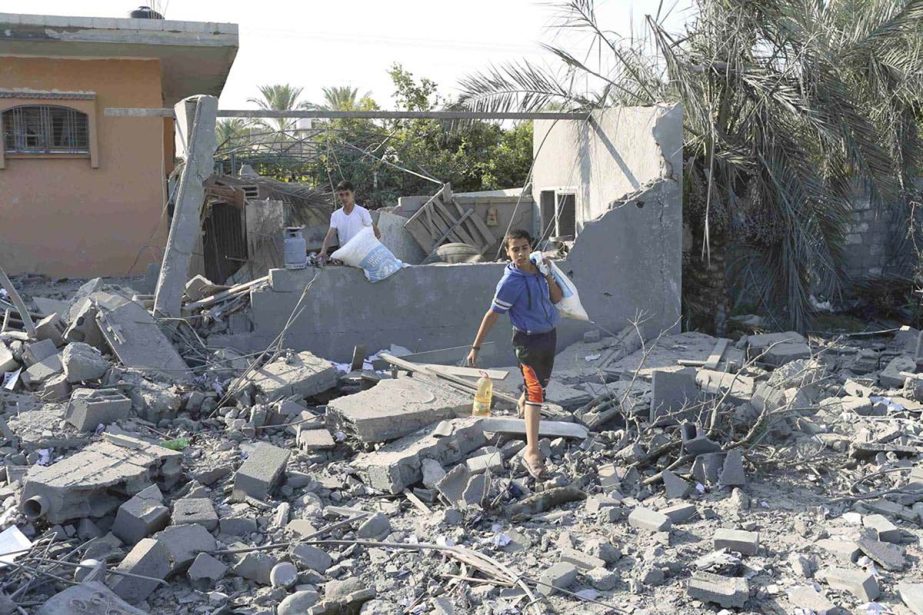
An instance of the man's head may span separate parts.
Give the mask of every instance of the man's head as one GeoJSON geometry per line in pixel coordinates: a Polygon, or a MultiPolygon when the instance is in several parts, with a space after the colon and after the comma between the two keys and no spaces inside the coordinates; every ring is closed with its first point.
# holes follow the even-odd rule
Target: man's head
{"type": "Polygon", "coordinates": [[[335,189],[336,195],[340,202],[345,207],[351,206],[355,203],[354,188],[350,181],[343,180],[337,184],[335,189]]]}
{"type": "Polygon", "coordinates": [[[529,262],[529,256],[532,251],[532,239],[530,233],[522,229],[514,229],[507,234],[504,241],[504,246],[508,256],[513,263],[518,267],[525,265],[529,262]]]}

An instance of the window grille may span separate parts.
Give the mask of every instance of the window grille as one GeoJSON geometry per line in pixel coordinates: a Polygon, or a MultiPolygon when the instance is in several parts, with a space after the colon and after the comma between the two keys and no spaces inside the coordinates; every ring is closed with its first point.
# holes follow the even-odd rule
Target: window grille
{"type": "Polygon", "coordinates": [[[45,105],[16,106],[3,112],[2,125],[5,152],[9,154],[89,154],[89,138],[88,119],[86,114],[67,107],[45,105]]]}

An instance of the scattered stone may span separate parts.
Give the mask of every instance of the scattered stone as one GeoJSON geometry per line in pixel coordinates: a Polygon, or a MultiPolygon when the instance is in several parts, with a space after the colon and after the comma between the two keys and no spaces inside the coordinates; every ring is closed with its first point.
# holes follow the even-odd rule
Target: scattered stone
{"type": "Polygon", "coordinates": [[[167,547],[172,560],[171,572],[175,573],[183,571],[192,563],[199,553],[215,551],[216,547],[216,541],[208,531],[203,526],[195,524],[171,526],[155,535],[156,539],[167,547]]]}
{"type": "Polygon", "coordinates": [[[310,430],[300,430],[298,434],[297,441],[300,448],[305,451],[329,450],[336,447],[336,443],[331,433],[325,429],[312,429],[310,430]]]}
{"type": "Polygon", "coordinates": [[[278,562],[277,558],[266,553],[258,552],[250,552],[245,554],[232,566],[231,570],[237,575],[264,585],[271,585],[271,580],[270,574],[273,568],[278,562]]]}
{"type": "Polygon", "coordinates": [[[175,501],[173,507],[172,522],[174,525],[191,524],[196,524],[200,525],[210,532],[218,527],[218,516],[210,499],[206,498],[183,498],[175,501]]]}
{"type": "Polygon", "coordinates": [[[667,499],[680,499],[685,497],[691,488],[689,483],[671,471],[665,470],[662,474],[662,478],[664,485],[667,499]]]}
{"type": "Polygon", "coordinates": [[[224,563],[207,553],[202,552],[198,554],[188,570],[187,575],[190,580],[194,582],[201,581],[207,581],[213,583],[219,581],[226,575],[228,568],[224,563]]]}
{"type": "Polygon", "coordinates": [[[839,609],[820,592],[811,585],[795,586],[788,590],[788,597],[790,602],[795,606],[815,615],[835,615],[839,609]]]}
{"type": "Polygon", "coordinates": [[[311,570],[324,574],[332,564],[333,560],[326,552],[316,547],[305,544],[299,544],[292,549],[291,554],[293,560],[300,565],[311,570]]]}
{"type": "Polygon", "coordinates": [[[889,543],[879,541],[869,537],[863,537],[856,541],[856,543],[861,551],[871,559],[887,570],[898,571],[903,570],[906,565],[906,561],[903,548],[897,546],[889,543]]]}
{"type": "Polygon", "coordinates": [[[618,574],[608,570],[603,567],[597,567],[586,572],[585,575],[595,589],[602,591],[609,591],[615,588],[618,582],[619,578],[618,574]]]}
{"type": "Polygon", "coordinates": [[[726,455],[724,461],[723,468],[718,481],[723,486],[741,486],[746,484],[746,474],[744,469],[742,452],[738,449],[731,449],[726,455]]]}
{"type": "Polygon", "coordinates": [[[422,481],[424,486],[429,489],[435,489],[438,482],[447,474],[440,463],[433,459],[425,458],[421,460],[421,468],[423,476],[422,481]]]}
{"type": "Polygon", "coordinates": [[[871,529],[876,532],[878,539],[885,542],[898,543],[902,542],[903,532],[886,517],[880,514],[865,515],[862,520],[864,526],[871,529]]]}
{"type": "Polygon", "coordinates": [[[369,518],[360,525],[357,531],[357,536],[362,539],[376,539],[381,538],[387,535],[391,532],[391,525],[388,517],[381,513],[376,513],[369,518]]]}
{"type": "MultiPolygon", "coordinates": [[[[51,597],[35,611],[36,615],[72,615],[76,612],[88,615],[145,615],[146,611],[135,608],[126,602],[114,592],[100,582],[96,581],[89,581],[73,585],[51,597]],[[94,610],[85,610],[85,605],[93,605],[94,610]],[[75,611],[75,605],[79,605],[79,611],[75,611]]],[[[21,612],[13,609],[3,614],[21,612]]]]}
{"type": "Polygon", "coordinates": [[[550,596],[558,589],[567,589],[577,580],[577,568],[572,564],[565,562],[558,562],[541,573],[537,589],[539,593],[546,596],[550,596]]]}
{"type": "Polygon", "coordinates": [[[302,615],[310,610],[319,600],[319,593],[313,590],[297,591],[283,599],[279,604],[277,610],[277,615],[302,615]]]}
{"type": "Polygon", "coordinates": [[[169,509],[162,504],[162,494],[155,484],[139,493],[119,507],[112,529],[114,535],[129,544],[134,544],[146,537],[166,527],[170,519],[169,509]]]}
{"type": "Polygon", "coordinates": [[[707,602],[715,603],[726,608],[742,608],[749,598],[749,586],[746,578],[726,577],[697,570],[692,576],[688,584],[688,594],[692,597],[707,602]]]}
{"type": "Polygon", "coordinates": [[[581,570],[590,570],[596,568],[605,568],[606,562],[599,558],[576,550],[571,548],[563,548],[560,552],[560,560],[574,565],[581,570]]]}
{"type": "Polygon", "coordinates": [[[270,572],[270,581],[273,588],[288,588],[294,585],[298,579],[298,572],[295,566],[289,562],[280,562],[273,567],[270,572]]]}
{"type": "Polygon", "coordinates": [[[109,362],[102,356],[99,350],[87,344],[79,342],[74,342],[67,345],[61,354],[61,360],[65,377],[69,383],[75,383],[101,379],[105,375],[110,366],[109,362]]]}
{"type": "Polygon", "coordinates": [[[664,509],[661,509],[660,512],[668,517],[674,525],[675,524],[682,523],[691,519],[697,515],[697,508],[691,504],[677,504],[664,509]]]}
{"type": "Polygon", "coordinates": [[[923,584],[917,583],[902,582],[897,585],[898,593],[905,606],[915,615],[923,615],[923,584]]]}
{"type": "Polygon", "coordinates": [[[817,568],[817,566],[814,560],[804,555],[797,553],[792,553],[787,560],[794,573],[800,577],[806,579],[812,578],[817,568]]]}

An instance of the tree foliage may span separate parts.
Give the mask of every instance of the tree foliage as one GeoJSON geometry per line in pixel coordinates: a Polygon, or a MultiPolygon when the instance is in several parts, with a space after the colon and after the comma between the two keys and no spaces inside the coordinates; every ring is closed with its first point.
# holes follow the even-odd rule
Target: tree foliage
{"type": "Polygon", "coordinates": [[[649,104],[660,101],[682,101],[685,121],[685,213],[701,248],[702,267],[707,266],[712,249],[724,249],[732,239],[736,248],[731,270],[758,295],[764,307],[788,325],[803,331],[809,322],[811,293],[834,297],[842,289],[844,234],[857,181],[880,206],[901,207],[908,202],[922,153],[918,133],[923,85],[923,2],[919,0],[850,0],[827,2],[796,0],[695,0],[695,16],[679,36],[666,31],[657,18],[648,17],[644,35],[625,41],[597,21],[593,0],[571,0],[562,4],[556,27],[589,34],[589,48],[577,55],[559,46],[545,46],[561,62],[556,70],[520,62],[489,69],[464,79],[461,104],[475,110],[542,110],[554,106],[570,110],[585,110],[622,104],[649,104]]]}

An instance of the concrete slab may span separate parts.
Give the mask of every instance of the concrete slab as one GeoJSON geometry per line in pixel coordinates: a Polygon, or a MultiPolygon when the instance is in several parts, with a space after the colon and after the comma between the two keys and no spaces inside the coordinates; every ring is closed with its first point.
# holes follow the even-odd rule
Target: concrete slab
{"type": "Polygon", "coordinates": [[[306,351],[282,355],[269,363],[253,371],[245,380],[245,384],[252,384],[271,401],[290,396],[312,397],[335,387],[339,377],[335,366],[330,362],[306,351]]]}
{"type": "Polygon", "coordinates": [[[696,370],[692,368],[683,368],[679,369],[656,369],[652,373],[651,403],[649,421],[654,425],[662,425],[673,424],[687,418],[679,415],[681,410],[702,398],[702,394],[696,381],[696,370]]]}
{"type": "Polygon", "coordinates": [[[51,597],[35,611],[36,615],[73,615],[75,605],[81,605],[80,610],[88,615],[107,614],[130,615],[146,615],[147,612],[130,605],[104,585],[96,580],[71,586],[51,597]],[[85,611],[83,605],[93,605],[93,611],[85,611]]]}
{"type": "Polygon", "coordinates": [[[688,583],[687,592],[692,597],[707,602],[715,603],[726,608],[742,608],[749,597],[749,586],[746,578],[728,577],[700,571],[696,571],[688,583]]]}
{"type": "Polygon", "coordinates": [[[471,396],[463,394],[425,377],[415,376],[383,380],[369,390],[331,400],[327,408],[327,418],[331,427],[352,434],[364,443],[386,442],[408,435],[421,428],[445,419],[469,415],[471,411],[471,396]]]}
{"type": "Polygon", "coordinates": [[[130,576],[113,575],[115,579],[110,582],[110,586],[114,593],[130,603],[136,604],[143,601],[155,590],[161,585],[153,579],[165,579],[170,572],[170,554],[166,546],[156,540],[149,538],[144,538],[126,556],[116,569],[151,579],[130,576]]]}
{"type": "Polygon", "coordinates": [[[128,416],[131,410],[131,400],[114,389],[77,389],[72,392],[65,416],[66,420],[80,431],[94,431],[100,424],[105,425],[128,416]]]}
{"type": "Polygon", "coordinates": [[[65,347],[61,355],[64,373],[69,383],[75,383],[100,379],[105,375],[110,366],[109,362],[103,358],[99,350],[85,343],[79,342],[72,342],[65,347]]]}
{"type": "Polygon", "coordinates": [[[152,372],[179,382],[191,379],[192,373],[172,344],[163,333],[156,322],[143,306],[134,302],[129,302],[110,310],[101,303],[96,318],[101,333],[114,353],[125,366],[136,368],[144,372],[152,372]]]}
{"type": "MultiPolygon", "coordinates": [[[[590,431],[584,426],[577,423],[543,420],[539,423],[539,436],[551,438],[563,437],[577,439],[585,439],[590,431]]],[[[523,419],[503,417],[488,417],[481,420],[481,426],[486,433],[525,435],[526,431],[525,423],[523,419]]]]}
{"type": "Polygon", "coordinates": [[[112,494],[116,492],[133,495],[151,485],[156,477],[167,486],[174,484],[181,475],[181,453],[126,436],[107,436],[105,440],[92,443],[79,452],[46,467],[34,466],[26,474],[21,495],[20,508],[30,519],[43,519],[49,523],[62,523],[70,519],[102,516],[116,509],[125,498],[112,494]]]}
{"type": "Polygon", "coordinates": [[[291,452],[261,441],[256,446],[247,459],[236,472],[234,479],[233,496],[238,499],[248,496],[261,500],[271,493],[280,482],[291,452]]]}

